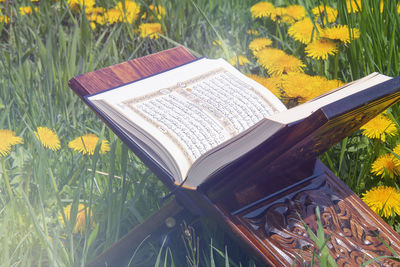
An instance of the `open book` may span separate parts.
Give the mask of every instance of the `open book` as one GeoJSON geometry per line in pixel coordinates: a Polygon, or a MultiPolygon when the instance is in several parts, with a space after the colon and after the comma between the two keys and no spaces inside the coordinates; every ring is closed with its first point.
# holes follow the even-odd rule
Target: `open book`
{"type": "MultiPolygon", "coordinates": [[[[288,127],[311,117],[315,111],[328,107],[328,113],[338,116],[356,109],[358,114],[367,112],[366,108],[379,106],[379,100],[394,93],[393,85],[387,85],[389,91],[371,95],[371,90],[376,92],[392,78],[375,73],[294,108],[287,110],[281,101],[264,87],[242,74],[228,63],[221,59],[214,60],[203,58],[147,78],[87,97],[86,101],[109,123],[122,134],[130,142],[134,143],[161,168],[173,177],[175,184],[194,189],[217,174],[231,164],[238,161],[269,139],[288,127]],[[344,109],[336,109],[334,103],[343,103],[344,109]],[[365,102],[375,101],[372,106],[365,102]]],[[[363,115],[358,124],[367,122],[363,118],[372,119],[363,115]]],[[[375,108],[373,114],[382,111],[375,108]]],[[[398,84],[395,90],[399,91],[398,84]]]]}

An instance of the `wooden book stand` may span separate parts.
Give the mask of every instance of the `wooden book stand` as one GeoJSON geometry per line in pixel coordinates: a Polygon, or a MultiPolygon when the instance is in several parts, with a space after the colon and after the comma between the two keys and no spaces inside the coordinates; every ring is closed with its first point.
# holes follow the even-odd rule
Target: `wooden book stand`
{"type": "MultiPolygon", "coordinates": [[[[323,164],[317,159],[317,155],[327,149],[331,144],[339,141],[357,128],[363,121],[371,118],[398,100],[400,96],[385,98],[374,106],[374,111],[368,115],[356,113],[327,120],[324,129],[296,129],[304,132],[304,140],[282,154],[278,150],[274,153],[267,153],[262,159],[249,157],[247,165],[232,167],[230,172],[215,183],[206,183],[194,191],[178,188],[157,168],[152,168],[145,155],[135,149],[133,144],[127,143],[138,155],[158,176],[170,190],[174,190],[176,198],[170,202],[140,225],[134,228],[119,241],[91,262],[87,266],[119,266],[125,255],[131,255],[135,249],[146,236],[159,230],[166,218],[180,214],[184,209],[212,217],[228,233],[241,243],[245,249],[263,265],[284,266],[303,266],[303,260],[308,267],[312,258],[315,244],[306,231],[301,219],[315,232],[317,227],[316,208],[319,207],[325,236],[330,238],[327,244],[331,255],[339,266],[357,266],[373,258],[381,257],[371,264],[378,266],[398,266],[399,262],[392,259],[395,253],[400,253],[400,236],[376,214],[355,194],[323,164]],[[333,134],[329,130],[341,123],[346,124],[346,131],[333,134]],[[312,148],[303,160],[296,158],[297,152],[308,147],[312,148]],[[291,162],[290,166],[284,163],[291,162]],[[293,161],[287,160],[293,157],[293,161]]],[[[81,98],[146,77],[191,61],[195,59],[183,46],[175,48],[78,76],[70,80],[69,85],[81,98]]],[[[272,140],[263,147],[266,151],[274,151],[273,147],[282,143],[277,140],[272,140]]],[[[285,142],[291,138],[290,131],[285,137],[285,142]]],[[[319,120],[319,114],[315,114],[312,120],[319,120]]],[[[324,114],[334,114],[335,110],[331,110],[324,114]]],[[[125,141],[118,131],[113,131],[125,141]]]]}

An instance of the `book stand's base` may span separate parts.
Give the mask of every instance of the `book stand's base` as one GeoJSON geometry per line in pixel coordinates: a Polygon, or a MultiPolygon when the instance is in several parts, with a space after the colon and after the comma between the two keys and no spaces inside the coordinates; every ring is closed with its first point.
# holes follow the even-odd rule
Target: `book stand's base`
{"type": "MultiPolygon", "coordinates": [[[[376,259],[367,266],[400,266],[399,262],[392,259],[400,250],[400,240],[398,234],[371,210],[347,187],[321,163],[317,160],[313,176],[309,176],[293,186],[289,186],[277,194],[268,195],[238,210],[233,211],[223,203],[215,203],[203,194],[196,192],[198,200],[202,204],[206,214],[218,222],[221,228],[241,243],[248,252],[256,258],[261,265],[286,266],[308,266],[313,262],[320,265],[317,256],[319,252],[315,241],[306,228],[310,229],[317,237],[318,221],[318,216],[323,228],[325,244],[333,260],[340,266],[358,266],[370,260],[376,259]],[[317,216],[317,207],[321,215],[317,216]]],[[[146,237],[160,235],[165,227],[165,220],[169,217],[188,215],[189,211],[173,200],[128,233],[119,241],[86,266],[118,266],[131,255],[146,237]]]]}
{"type": "Polygon", "coordinates": [[[255,252],[255,256],[261,261],[276,266],[307,266],[313,261],[319,264],[316,256],[319,252],[315,240],[307,231],[307,227],[317,236],[318,221],[317,208],[319,209],[324,235],[322,239],[327,240],[326,245],[331,256],[339,266],[358,266],[370,260],[377,259],[368,266],[400,266],[399,262],[390,258],[395,256],[394,252],[400,253],[400,244],[399,235],[376,214],[372,211],[324,165],[317,161],[319,175],[308,177],[302,182],[277,195],[266,197],[240,210],[228,213],[220,206],[220,211],[232,221],[235,234],[250,241],[255,252]]]}
{"type": "Polygon", "coordinates": [[[174,227],[171,225],[167,225],[167,220],[171,218],[181,217],[184,210],[182,206],[177,203],[175,199],[173,199],[159,210],[151,215],[143,222],[135,227],[109,248],[86,265],[87,267],[114,266],[124,266],[129,259],[144,241],[148,238],[160,235],[164,231],[169,227],[174,227]]]}

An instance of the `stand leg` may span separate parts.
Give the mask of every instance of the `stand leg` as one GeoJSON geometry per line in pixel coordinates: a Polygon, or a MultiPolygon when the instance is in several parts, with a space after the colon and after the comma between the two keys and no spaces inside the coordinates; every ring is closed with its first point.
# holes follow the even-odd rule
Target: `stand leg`
{"type": "Polygon", "coordinates": [[[154,232],[160,229],[164,225],[165,227],[165,220],[169,217],[173,217],[177,215],[184,210],[182,206],[179,205],[175,199],[174,199],[164,206],[158,211],[153,214],[142,223],[138,225],[131,230],[124,236],[118,241],[109,248],[86,265],[86,267],[94,267],[105,266],[109,267],[114,266],[121,266],[128,256],[132,254],[140,243],[148,236],[154,232]]]}

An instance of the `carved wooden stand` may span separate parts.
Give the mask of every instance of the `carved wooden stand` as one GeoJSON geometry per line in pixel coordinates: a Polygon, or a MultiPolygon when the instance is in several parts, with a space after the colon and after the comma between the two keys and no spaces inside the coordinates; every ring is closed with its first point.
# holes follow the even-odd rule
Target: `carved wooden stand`
{"type": "MultiPolygon", "coordinates": [[[[363,203],[357,196],[320,162],[316,161],[313,174],[296,184],[287,188],[281,193],[268,195],[240,209],[231,211],[232,207],[224,205],[216,205],[220,210],[234,224],[230,227],[235,230],[237,235],[242,237],[256,249],[259,260],[275,265],[290,266],[303,266],[304,262],[309,264],[316,249],[315,244],[307,233],[303,221],[316,233],[317,228],[316,207],[319,207],[325,235],[329,240],[327,244],[331,255],[336,261],[339,266],[359,266],[369,260],[382,256],[394,256],[389,247],[398,253],[400,249],[399,235],[363,203]]],[[[399,262],[389,258],[383,258],[371,264],[371,266],[399,266],[399,262]]]]}
{"type": "MultiPolygon", "coordinates": [[[[340,266],[357,266],[371,259],[384,255],[370,265],[377,266],[400,266],[399,262],[389,258],[400,251],[400,236],[377,215],[372,211],[325,166],[317,159],[317,155],[333,143],[337,142],[354,130],[363,122],[371,118],[399,99],[399,94],[395,97],[388,97],[373,106],[373,111],[366,114],[358,111],[344,117],[333,116],[329,119],[329,114],[338,114],[336,110],[330,110],[322,114],[328,118],[323,127],[297,127],[296,131],[304,132],[304,140],[299,143],[291,143],[291,134],[289,130],[284,139],[291,147],[287,151],[279,140],[271,140],[263,146],[264,151],[273,151],[267,153],[260,159],[258,154],[251,157],[240,166],[235,166],[230,174],[220,178],[217,183],[206,183],[195,191],[181,189],[177,190],[170,177],[151,161],[136,145],[131,143],[111,125],[109,125],[124,142],[153,170],[169,189],[174,190],[176,199],[165,206],[142,224],[136,227],[113,246],[95,259],[87,266],[120,266],[125,254],[129,256],[144,238],[160,229],[167,217],[182,214],[183,209],[212,217],[228,233],[239,241],[262,265],[287,266],[301,266],[310,264],[316,246],[305,230],[302,220],[315,232],[316,228],[316,207],[319,207],[325,235],[329,240],[327,244],[331,255],[340,266]],[[303,160],[296,159],[297,153],[305,148],[310,149],[303,160]],[[345,131],[332,133],[331,130],[340,124],[346,125],[345,131]],[[290,162],[290,158],[298,162],[292,166],[284,166],[282,162],[290,162]]],[[[195,58],[182,46],[75,77],[68,84],[81,98],[99,92],[137,80],[191,61],[195,58]]],[[[322,117],[317,112],[311,120],[321,123],[322,117]]]]}

